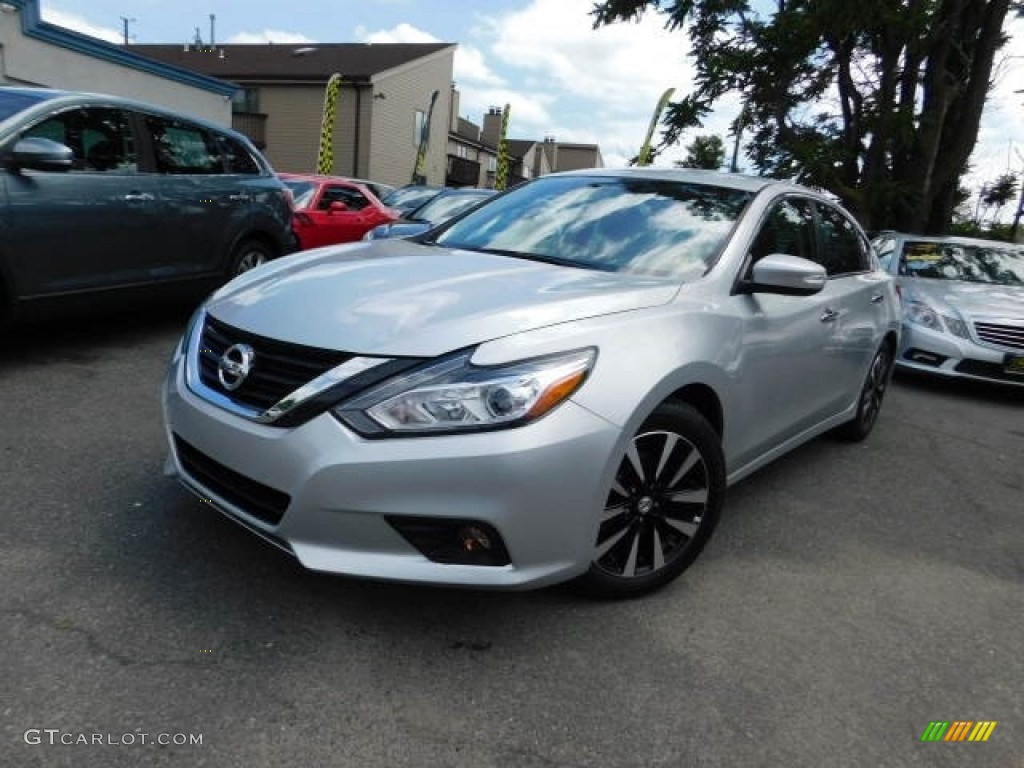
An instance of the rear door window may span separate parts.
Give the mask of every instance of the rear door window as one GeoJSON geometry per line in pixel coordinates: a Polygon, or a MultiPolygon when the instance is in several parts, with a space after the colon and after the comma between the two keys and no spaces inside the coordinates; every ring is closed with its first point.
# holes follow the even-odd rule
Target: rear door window
{"type": "Polygon", "coordinates": [[[180,120],[149,115],[144,120],[151,137],[157,171],[166,174],[182,174],[199,175],[222,174],[226,171],[216,140],[208,131],[196,125],[180,120]]]}
{"type": "Polygon", "coordinates": [[[867,244],[850,219],[833,206],[819,202],[817,205],[820,218],[821,246],[821,262],[825,267],[829,276],[833,276],[857,273],[867,271],[869,263],[869,252],[867,244]]]}

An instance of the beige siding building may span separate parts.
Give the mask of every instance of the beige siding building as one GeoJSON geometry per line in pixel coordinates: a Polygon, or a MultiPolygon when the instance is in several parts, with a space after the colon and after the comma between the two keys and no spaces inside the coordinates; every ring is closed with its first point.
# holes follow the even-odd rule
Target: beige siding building
{"type": "Polygon", "coordinates": [[[105,93],[139,100],[225,125],[231,125],[231,97],[236,89],[232,84],[148,59],[123,48],[43,21],[40,17],[38,0],[3,0],[0,4],[0,84],[42,87],[105,93]]]}
{"type": "Polygon", "coordinates": [[[311,173],[315,170],[320,141],[323,108],[327,82],[334,72],[343,77],[333,133],[333,173],[397,185],[408,184],[412,179],[423,123],[430,112],[430,135],[423,171],[429,184],[445,184],[447,133],[455,44],[425,44],[399,44],[219,45],[212,49],[178,45],[137,45],[131,50],[165,63],[236,83],[241,88],[234,103],[233,127],[251,137],[278,171],[311,173]],[[439,93],[431,113],[430,107],[433,91],[439,93]]]}
{"type": "MultiPolygon", "coordinates": [[[[450,186],[475,186],[493,188],[495,178],[503,108],[493,106],[483,117],[482,127],[458,116],[459,95],[453,86],[448,138],[446,183],[450,186]]],[[[512,186],[527,180],[554,172],[603,167],[603,160],[598,144],[559,143],[551,136],[541,141],[526,139],[508,139],[509,167],[508,185],[512,186]]]]}

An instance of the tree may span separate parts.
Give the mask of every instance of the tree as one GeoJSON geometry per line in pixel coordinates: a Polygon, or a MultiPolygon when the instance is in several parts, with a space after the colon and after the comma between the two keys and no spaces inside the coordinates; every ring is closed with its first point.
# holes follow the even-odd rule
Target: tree
{"type": "Polygon", "coordinates": [[[683,160],[676,163],[677,167],[716,170],[721,169],[725,159],[725,149],[722,139],[716,135],[704,135],[695,137],[694,141],[687,147],[687,155],[683,160]]]}
{"type": "Polygon", "coordinates": [[[1002,174],[994,181],[986,185],[980,199],[986,205],[986,211],[995,206],[995,211],[992,215],[992,219],[997,219],[1002,208],[1008,203],[1014,200],[1017,192],[1017,179],[1015,174],[1011,172],[1002,174]]]}
{"type": "Polygon", "coordinates": [[[933,233],[943,233],[950,224],[962,175],[974,146],[997,51],[1007,41],[1002,28],[1011,9],[1021,12],[1021,0],[775,0],[771,13],[758,12],[765,0],[607,0],[594,6],[595,26],[637,19],[650,8],[667,15],[669,28],[687,30],[697,67],[693,91],[668,107],[662,144],[676,144],[682,131],[698,125],[723,95],[736,92],[743,103],[748,157],[758,171],[771,176],[792,179],[833,192],[870,229],[890,228],[933,233]]]}

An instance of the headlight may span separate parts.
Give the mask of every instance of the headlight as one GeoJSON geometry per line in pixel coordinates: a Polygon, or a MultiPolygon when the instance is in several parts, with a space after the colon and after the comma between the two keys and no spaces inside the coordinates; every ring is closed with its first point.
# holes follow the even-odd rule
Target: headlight
{"type": "Polygon", "coordinates": [[[942,314],[942,320],[945,326],[950,333],[958,337],[965,339],[969,339],[969,334],[967,324],[961,319],[942,314]]]}
{"type": "Polygon", "coordinates": [[[943,328],[938,314],[928,305],[918,301],[908,301],[904,305],[906,315],[908,320],[912,323],[917,324],[938,332],[942,332],[943,328]]]}
{"type": "Polygon", "coordinates": [[[946,331],[955,336],[965,339],[969,339],[969,333],[966,323],[961,319],[947,315],[940,315],[930,306],[923,302],[910,300],[904,303],[905,312],[908,320],[913,323],[917,324],[938,332],[946,331]]]}
{"type": "Polygon", "coordinates": [[[569,398],[590,372],[596,357],[596,349],[585,349],[563,354],[491,367],[474,366],[469,362],[472,352],[463,353],[394,379],[334,409],[334,413],[356,431],[368,436],[389,434],[432,434],[486,430],[518,426],[538,419],[569,398]]]}

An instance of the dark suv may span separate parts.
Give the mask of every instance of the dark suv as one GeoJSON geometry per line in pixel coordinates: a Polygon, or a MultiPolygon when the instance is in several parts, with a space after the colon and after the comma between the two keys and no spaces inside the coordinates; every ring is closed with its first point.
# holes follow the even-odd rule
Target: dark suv
{"type": "Polygon", "coordinates": [[[81,297],[91,306],[96,299],[169,293],[170,288],[209,290],[224,280],[296,248],[288,194],[263,157],[244,136],[213,124],[117,97],[39,89],[0,87],[0,320],[81,297]]]}

